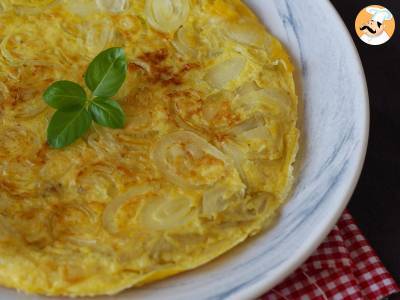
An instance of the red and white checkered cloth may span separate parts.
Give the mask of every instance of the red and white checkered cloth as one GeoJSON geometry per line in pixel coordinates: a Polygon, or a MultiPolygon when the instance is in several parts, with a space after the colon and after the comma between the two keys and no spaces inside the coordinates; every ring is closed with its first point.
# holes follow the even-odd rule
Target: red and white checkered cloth
{"type": "Polygon", "coordinates": [[[282,283],[260,298],[263,300],[300,299],[309,300],[325,300],[329,299],[346,300],[378,300],[399,291],[399,287],[385,268],[355,223],[351,215],[346,211],[327,238],[307,261],[289,277],[282,283]]]}

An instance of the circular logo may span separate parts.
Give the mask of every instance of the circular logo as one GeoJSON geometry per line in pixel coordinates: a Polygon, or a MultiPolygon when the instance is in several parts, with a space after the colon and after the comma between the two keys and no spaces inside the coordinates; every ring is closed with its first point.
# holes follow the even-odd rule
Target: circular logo
{"type": "Polygon", "coordinates": [[[358,15],[355,22],[355,29],[360,39],[364,42],[370,45],[380,45],[386,43],[392,36],[395,30],[395,20],[391,12],[386,8],[382,6],[378,5],[371,5],[361,10],[358,15]]]}

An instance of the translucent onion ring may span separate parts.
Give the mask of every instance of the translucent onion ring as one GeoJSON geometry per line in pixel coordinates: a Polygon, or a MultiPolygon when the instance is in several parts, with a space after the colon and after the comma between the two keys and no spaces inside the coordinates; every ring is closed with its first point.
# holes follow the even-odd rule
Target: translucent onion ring
{"type": "Polygon", "coordinates": [[[208,142],[208,141],[192,132],[188,131],[179,131],[167,135],[162,137],[155,146],[153,150],[152,156],[157,167],[161,173],[163,173],[166,178],[177,185],[184,188],[190,187],[193,188],[203,188],[205,185],[191,183],[171,170],[170,166],[166,160],[167,153],[168,147],[178,144],[183,143],[190,143],[195,145],[204,152],[213,156],[218,159],[222,161],[227,165],[230,165],[230,163],[225,155],[219,150],[208,142]]]}
{"type": "Polygon", "coordinates": [[[189,0],[147,0],[146,3],[145,12],[146,18],[151,27],[159,31],[169,33],[175,32],[186,20],[189,14],[190,9],[189,0]]]}
{"type": "Polygon", "coordinates": [[[109,232],[114,234],[118,232],[115,222],[115,216],[119,208],[132,199],[132,198],[146,194],[153,191],[157,190],[158,186],[154,184],[144,184],[142,185],[138,185],[133,187],[123,194],[116,198],[110,203],[106,207],[103,213],[102,221],[105,229],[109,232]]]}

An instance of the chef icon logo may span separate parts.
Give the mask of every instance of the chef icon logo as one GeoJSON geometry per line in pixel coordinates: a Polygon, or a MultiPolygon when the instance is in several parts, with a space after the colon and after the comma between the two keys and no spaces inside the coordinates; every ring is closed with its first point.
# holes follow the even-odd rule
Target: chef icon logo
{"type": "Polygon", "coordinates": [[[395,30],[395,21],[393,16],[391,12],[386,8],[382,6],[376,5],[371,5],[361,10],[356,19],[355,23],[355,27],[357,34],[362,41],[370,45],[380,45],[386,43],[392,36],[395,30]]]}

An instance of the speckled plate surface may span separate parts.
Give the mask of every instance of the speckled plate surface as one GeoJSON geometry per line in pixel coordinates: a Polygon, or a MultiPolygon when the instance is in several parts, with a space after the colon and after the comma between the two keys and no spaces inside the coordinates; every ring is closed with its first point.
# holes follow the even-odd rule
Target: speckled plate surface
{"type": "MultiPolygon", "coordinates": [[[[280,38],[289,50],[298,67],[298,81],[299,91],[303,104],[300,126],[302,133],[302,144],[296,170],[297,182],[289,201],[284,207],[278,221],[272,229],[247,242],[215,261],[203,267],[139,289],[133,289],[111,298],[120,300],[125,299],[177,300],[190,299],[251,299],[255,298],[281,281],[293,271],[306,259],[325,237],[340,215],[349,200],[359,176],[364,159],[368,136],[369,121],[368,98],[364,75],[358,55],[350,36],[340,18],[328,0],[248,0],[247,2],[264,22],[270,31],[280,38]]],[[[39,296],[26,296],[9,289],[0,289],[0,300],[47,299],[39,296]]],[[[96,299],[111,299],[106,296],[96,299]]]]}

